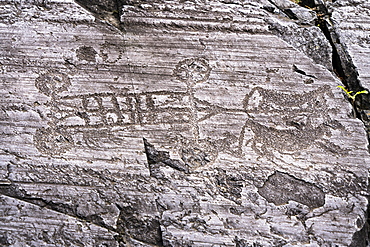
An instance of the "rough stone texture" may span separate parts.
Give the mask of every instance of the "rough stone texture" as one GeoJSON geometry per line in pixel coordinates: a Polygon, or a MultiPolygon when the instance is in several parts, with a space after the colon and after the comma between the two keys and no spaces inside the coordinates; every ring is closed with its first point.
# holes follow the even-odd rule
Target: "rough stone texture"
{"type": "Polygon", "coordinates": [[[366,0],[339,0],[330,5],[331,18],[332,24],[339,36],[338,42],[346,47],[346,49],[354,64],[358,71],[358,77],[363,87],[370,89],[370,60],[368,59],[370,55],[370,2],[366,0]]]}
{"type": "MultiPolygon", "coordinates": [[[[341,55],[344,59],[341,62],[342,66],[344,69],[343,77],[347,77],[347,86],[353,91],[357,91],[366,90],[370,92],[369,74],[370,68],[370,63],[368,58],[370,53],[370,4],[368,1],[356,0],[341,0],[334,3],[326,3],[328,7],[330,15],[328,26],[335,31],[335,38],[333,43],[341,55]]],[[[358,110],[361,114],[360,115],[367,129],[368,136],[370,136],[370,94],[363,94],[358,97],[360,99],[357,103],[358,110]]]]}
{"type": "Polygon", "coordinates": [[[315,63],[321,64],[331,71],[333,70],[332,65],[332,48],[324,33],[320,29],[319,27],[315,25],[317,21],[317,16],[314,11],[300,6],[291,1],[281,0],[270,0],[271,6],[264,6],[264,8],[275,15],[270,17],[269,21],[269,30],[280,37],[294,47],[301,51],[308,56],[313,59],[315,63]],[[281,18],[275,18],[277,14],[281,18]]]}
{"type": "MultiPolygon", "coordinates": [[[[0,243],[5,246],[314,246],[359,246],[366,220],[369,156],[363,123],[351,117],[352,108],[336,86],[341,83],[324,65],[308,57],[300,45],[292,46],[271,28],[274,20],[288,22],[288,18],[273,10],[279,4],[268,1],[125,1],[120,8],[120,24],[116,19],[96,18],[104,1],[94,1],[94,15],[71,0],[49,1],[1,1],[0,6],[0,57],[1,85],[0,243]]],[[[103,14],[113,12],[115,7],[108,7],[103,14]]],[[[320,37],[316,45],[324,44],[320,37]]]]}

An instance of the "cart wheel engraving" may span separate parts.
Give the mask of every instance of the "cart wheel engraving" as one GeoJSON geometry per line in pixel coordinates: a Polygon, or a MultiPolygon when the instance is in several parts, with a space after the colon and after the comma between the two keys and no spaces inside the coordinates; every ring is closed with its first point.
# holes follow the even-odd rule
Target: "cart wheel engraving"
{"type": "Polygon", "coordinates": [[[35,81],[35,85],[38,90],[48,96],[53,96],[61,92],[66,91],[71,84],[69,77],[65,74],[57,72],[50,72],[50,71],[46,73],[39,76],[35,81]]]}
{"type": "Polygon", "coordinates": [[[58,155],[62,153],[64,153],[72,148],[73,144],[73,140],[72,136],[67,133],[63,130],[61,129],[45,128],[41,128],[36,131],[36,132],[33,139],[36,147],[40,152],[45,154],[52,155],[58,155]]]}
{"type": "Polygon", "coordinates": [[[207,59],[201,58],[188,58],[179,62],[174,70],[174,76],[175,76],[181,81],[191,84],[202,82],[206,81],[209,77],[211,70],[211,68],[207,59]]]}

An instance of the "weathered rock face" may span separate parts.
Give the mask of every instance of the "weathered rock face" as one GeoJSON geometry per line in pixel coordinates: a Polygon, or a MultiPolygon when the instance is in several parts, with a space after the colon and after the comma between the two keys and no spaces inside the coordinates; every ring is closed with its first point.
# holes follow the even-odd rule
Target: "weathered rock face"
{"type": "Polygon", "coordinates": [[[344,46],[355,67],[358,71],[358,77],[363,87],[370,88],[369,80],[370,76],[369,74],[370,68],[369,60],[365,58],[369,56],[370,41],[369,34],[370,4],[368,1],[362,0],[350,1],[346,0],[336,1],[336,2],[330,6],[332,25],[339,37],[336,45],[344,46]]]}
{"type": "Polygon", "coordinates": [[[0,63],[2,84],[0,202],[0,243],[4,246],[291,246],[366,246],[367,197],[369,158],[366,135],[362,122],[352,117],[352,109],[337,86],[342,83],[331,73],[330,44],[317,27],[312,26],[315,18],[310,11],[288,1],[128,1],[122,2],[96,1],[88,8],[85,1],[58,1],[3,1],[0,5],[1,52],[0,63]]]}
{"type": "MultiPolygon", "coordinates": [[[[332,4],[328,4],[328,13],[330,13],[330,21],[328,25],[328,29],[331,33],[333,46],[342,59],[339,59],[338,64],[342,69],[341,77],[344,78],[348,88],[349,88],[355,92],[370,88],[369,79],[369,61],[368,57],[370,48],[369,27],[368,27],[370,8],[368,1],[346,1],[337,1],[332,4]]],[[[370,133],[370,94],[363,94],[358,96],[357,108],[360,116],[364,122],[368,133],[370,133]]]]}

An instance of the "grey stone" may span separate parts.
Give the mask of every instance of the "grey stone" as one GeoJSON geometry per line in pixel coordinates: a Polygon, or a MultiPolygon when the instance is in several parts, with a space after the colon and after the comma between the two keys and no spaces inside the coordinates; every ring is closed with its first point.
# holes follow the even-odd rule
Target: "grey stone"
{"type": "Polygon", "coordinates": [[[281,0],[277,1],[271,1],[271,9],[278,11],[269,11],[275,14],[270,16],[267,20],[269,24],[269,30],[280,37],[285,41],[305,54],[314,60],[315,62],[324,66],[331,71],[333,70],[332,63],[332,46],[318,26],[316,26],[318,20],[317,15],[314,11],[300,6],[289,0],[281,0]]]}
{"type": "Polygon", "coordinates": [[[361,246],[367,220],[369,155],[363,123],[351,115],[352,108],[337,85],[341,83],[330,70],[330,48],[316,28],[302,25],[275,12],[270,1],[259,0],[239,1],[93,1],[90,7],[86,1],[57,0],[53,1],[9,1],[0,3],[0,39],[1,121],[0,162],[0,244],[6,246],[307,246],[361,246]],[[302,29],[290,35],[281,30],[291,22],[302,29]],[[309,46],[325,44],[325,48],[310,52],[309,46]],[[306,32],[309,40],[306,46],[300,35],[306,32]]]}
{"type": "MultiPolygon", "coordinates": [[[[331,14],[330,21],[331,26],[336,32],[337,36],[335,40],[335,44],[340,52],[344,53],[342,56],[346,58],[341,64],[349,78],[349,85],[347,85],[351,90],[356,92],[365,89],[370,90],[369,77],[370,66],[368,57],[370,48],[369,28],[370,14],[370,6],[368,1],[362,1],[337,1],[329,6],[331,14]]],[[[370,110],[370,96],[364,94],[358,97],[361,98],[361,102],[360,109],[365,110],[370,110]]]]}
{"type": "Polygon", "coordinates": [[[284,15],[293,20],[296,20],[297,23],[305,25],[315,25],[315,22],[317,18],[316,14],[314,11],[307,8],[302,7],[292,1],[288,0],[271,0],[270,2],[275,6],[281,11],[280,13],[284,15]]]}
{"type": "Polygon", "coordinates": [[[263,187],[259,188],[259,194],[263,196],[268,202],[272,202],[276,205],[288,204],[289,201],[295,201],[305,205],[311,208],[315,208],[322,207],[325,203],[325,193],[319,188],[312,184],[306,183],[291,176],[280,172],[276,172],[268,178],[263,187]]]}

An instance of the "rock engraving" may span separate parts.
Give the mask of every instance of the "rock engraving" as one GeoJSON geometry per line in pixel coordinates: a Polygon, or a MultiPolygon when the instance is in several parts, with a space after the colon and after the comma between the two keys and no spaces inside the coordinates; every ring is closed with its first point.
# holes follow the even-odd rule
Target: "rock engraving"
{"type": "Polygon", "coordinates": [[[188,95],[186,93],[158,92],[130,93],[107,92],[103,93],[82,94],[71,96],[65,96],[54,99],[52,120],[59,126],[64,126],[70,128],[75,128],[85,126],[95,127],[114,126],[141,125],[159,123],[188,123],[190,118],[189,113],[188,95]]]}
{"type": "Polygon", "coordinates": [[[192,84],[206,81],[209,77],[210,76],[211,68],[207,59],[203,58],[186,58],[178,63],[178,64],[174,70],[174,74],[179,80],[187,83],[188,84],[192,84]]]}
{"type": "Polygon", "coordinates": [[[43,153],[50,155],[58,155],[65,152],[69,150],[73,147],[74,142],[72,137],[69,133],[62,129],[56,128],[39,128],[36,132],[33,138],[36,148],[43,153]]]}
{"type": "Polygon", "coordinates": [[[112,64],[114,64],[120,60],[121,60],[124,53],[125,52],[121,45],[122,44],[117,44],[113,42],[105,42],[104,44],[100,45],[100,51],[99,56],[101,56],[104,62],[112,64]]]}
{"type": "Polygon", "coordinates": [[[252,120],[247,120],[246,127],[254,133],[254,137],[246,142],[246,146],[252,141],[252,148],[261,155],[272,155],[274,150],[281,152],[279,153],[290,152],[294,152],[306,149],[314,145],[318,146],[335,154],[342,152],[346,152],[342,148],[328,141],[323,140],[325,136],[330,136],[330,132],[324,124],[317,127],[309,126],[305,126],[305,129],[301,129],[297,127],[282,129],[266,126],[252,120]]]}
{"type": "Polygon", "coordinates": [[[209,76],[210,70],[207,60],[190,58],[181,61],[175,69],[178,77],[183,71],[187,77],[177,78],[187,84],[187,90],[183,92],[177,92],[159,91],[153,92],[131,93],[126,90],[119,92],[111,92],[68,95],[58,95],[59,92],[66,91],[71,84],[69,78],[65,74],[53,72],[43,75],[36,79],[35,84],[39,90],[52,98],[49,104],[51,111],[48,132],[41,128],[38,133],[44,133],[46,138],[41,138],[39,134],[34,135],[36,146],[41,152],[48,153],[47,149],[58,149],[58,152],[48,152],[55,155],[65,151],[73,144],[73,137],[64,138],[69,142],[58,142],[60,138],[54,140],[55,136],[62,128],[65,133],[73,129],[75,133],[82,133],[84,141],[89,148],[102,148],[107,147],[108,143],[120,145],[122,141],[109,132],[115,126],[128,127],[138,125],[143,126],[149,124],[179,124],[188,125],[194,136],[194,140],[192,144],[184,139],[180,141],[181,146],[178,150],[183,162],[192,168],[202,166],[215,160],[218,152],[228,152],[237,156],[242,156],[242,144],[252,143],[252,149],[260,155],[272,155],[272,150],[291,152],[308,148],[314,145],[325,148],[334,153],[342,149],[326,140],[331,134],[330,128],[340,128],[329,119],[325,97],[331,96],[327,87],[321,87],[315,90],[301,94],[289,94],[277,92],[259,87],[253,88],[245,98],[243,107],[231,111],[234,113],[245,114],[248,118],[241,130],[239,136],[230,133],[226,136],[212,139],[199,139],[199,124],[204,121],[218,114],[230,112],[230,109],[201,100],[194,96],[192,83],[203,81],[209,76]],[[254,119],[268,114],[274,116],[275,126],[268,126],[254,119]],[[100,133],[106,133],[107,138],[103,138],[100,134],[95,134],[96,128],[100,129],[100,133]],[[203,147],[209,147],[207,152],[203,147]]]}
{"type": "Polygon", "coordinates": [[[57,71],[48,71],[48,72],[41,75],[35,80],[35,85],[39,90],[41,92],[48,96],[54,96],[58,93],[61,92],[66,91],[71,84],[69,77],[65,74],[57,71]]]}
{"type": "MultiPolygon", "coordinates": [[[[274,150],[281,152],[293,152],[309,148],[313,145],[337,153],[344,150],[329,141],[332,129],[341,128],[330,119],[325,98],[332,96],[328,87],[324,86],[302,94],[291,94],[279,92],[258,87],[253,88],[246,96],[240,109],[228,109],[197,98],[194,94],[194,84],[208,79],[211,69],[208,61],[204,58],[188,58],[180,61],[174,70],[174,77],[187,84],[186,91],[180,92],[158,91],[150,92],[132,93],[128,90],[107,92],[69,95],[60,95],[59,92],[66,91],[71,84],[70,80],[65,74],[52,72],[43,75],[36,79],[35,84],[40,91],[51,97],[50,107],[51,111],[48,132],[42,129],[38,132],[49,136],[41,139],[39,135],[34,136],[36,147],[42,152],[46,152],[48,146],[56,148],[60,151],[53,153],[58,154],[72,145],[73,141],[69,142],[65,147],[56,141],[51,141],[61,128],[67,133],[70,129],[74,134],[82,133],[84,143],[91,148],[105,148],[109,146],[119,146],[122,142],[119,137],[110,132],[115,127],[142,126],[156,124],[168,124],[172,125],[181,124],[188,127],[193,135],[193,142],[181,137],[181,133],[175,133],[179,137],[175,145],[181,144],[177,150],[186,167],[185,172],[190,168],[200,167],[216,160],[218,152],[226,152],[239,157],[243,156],[243,145],[251,144],[252,149],[258,154],[272,156],[274,150]],[[204,135],[200,139],[200,124],[210,118],[223,113],[240,114],[245,115],[247,119],[239,134],[227,133],[223,136],[210,138],[204,135]],[[274,122],[271,127],[256,119],[273,116],[274,122]],[[100,129],[99,134],[95,133],[96,129],[100,129]],[[105,133],[106,138],[101,135],[105,133]]],[[[73,140],[73,136],[69,135],[66,139],[73,140]]]]}
{"type": "Polygon", "coordinates": [[[247,112],[252,115],[261,115],[272,114],[274,121],[287,125],[291,124],[299,126],[303,128],[308,125],[314,125],[317,121],[317,119],[322,118],[322,121],[328,120],[328,111],[329,107],[326,103],[326,98],[334,98],[333,94],[328,86],[322,86],[312,91],[301,93],[284,93],[258,87],[253,88],[251,92],[246,97],[244,101],[244,106],[247,112]],[[300,116],[301,120],[297,121],[300,116]]]}
{"type": "Polygon", "coordinates": [[[324,86],[315,90],[301,94],[292,94],[277,92],[259,87],[254,88],[246,97],[244,103],[245,108],[250,117],[246,122],[244,127],[247,133],[249,130],[253,132],[253,137],[246,141],[246,145],[252,142],[252,148],[261,155],[266,154],[272,155],[272,151],[287,152],[293,152],[309,148],[314,145],[336,154],[347,152],[328,140],[331,136],[331,130],[343,128],[343,126],[336,121],[331,119],[328,112],[336,109],[329,109],[326,103],[325,97],[333,97],[328,87],[324,86]],[[267,125],[254,119],[263,117],[268,117],[274,119],[274,122],[267,125]]]}
{"type": "Polygon", "coordinates": [[[83,47],[79,47],[76,51],[77,58],[80,60],[84,60],[90,62],[94,62],[96,61],[96,57],[97,53],[93,47],[89,46],[81,46],[83,47]]]}

